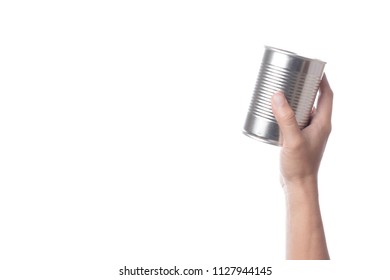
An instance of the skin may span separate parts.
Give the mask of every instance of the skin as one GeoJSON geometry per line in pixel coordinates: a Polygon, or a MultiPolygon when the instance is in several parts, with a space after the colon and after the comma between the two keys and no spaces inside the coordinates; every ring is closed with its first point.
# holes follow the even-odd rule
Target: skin
{"type": "Polygon", "coordinates": [[[286,218],[286,259],[329,259],[329,257],[321,214],[318,195],[318,172],[323,153],[325,149],[327,141],[331,131],[331,121],[333,97],[333,93],[329,85],[326,75],[324,75],[320,85],[320,93],[317,106],[317,110],[313,108],[310,125],[300,131],[294,113],[288,104],[283,94],[279,92],[274,94],[272,98],[272,106],[273,112],[281,130],[283,142],[280,157],[280,161],[281,183],[285,192],[287,217],[286,218]]]}

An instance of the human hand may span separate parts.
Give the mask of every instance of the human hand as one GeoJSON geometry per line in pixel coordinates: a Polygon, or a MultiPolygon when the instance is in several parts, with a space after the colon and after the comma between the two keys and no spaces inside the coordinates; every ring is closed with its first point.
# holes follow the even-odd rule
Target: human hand
{"type": "Polygon", "coordinates": [[[310,124],[302,130],[299,129],[294,113],[288,104],[283,93],[275,93],[272,99],[272,109],[281,131],[282,141],[282,146],[280,157],[281,182],[284,188],[286,196],[287,216],[286,230],[287,234],[286,241],[286,259],[329,259],[329,255],[321,215],[318,197],[318,187],[317,180],[318,172],[323,153],[331,130],[331,120],[333,97],[333,93],[325,75],[320,84],[320,93],[317,108],[313,110],[310,124]]]}
{"type": "Polygon", "coordinates": [[[331,119],[333,98],[333,94],[325,74],[320,84],[320,93],[318,101],[317,109],[313,109],[310,125],[302,130],[299,129],[294,113],[288,104],[283,93],[275,93],[272,99],[272,109],[281,131],[283,142],[280,157],[281,182],[285,190],[290,191],[285,186],[298,186],[303,189],[306,186],[316,186],[311,190],[316,192],[317,180],[318,172],[323,153],[331,130],[331,119]]]}

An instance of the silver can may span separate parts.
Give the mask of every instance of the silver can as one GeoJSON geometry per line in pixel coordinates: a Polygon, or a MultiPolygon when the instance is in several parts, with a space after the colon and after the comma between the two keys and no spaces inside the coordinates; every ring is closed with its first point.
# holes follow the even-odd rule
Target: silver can
{"type": "Polygon", "coordinates": [[[279,91],[284,93],[288,102],[294,111],[298,125],[302,129],[309,124],[311,111],[315,100],[326,63],[320,60],[307,58],[288,51],[267,46],[266,45],[257,81],[243,131],[246,135],[270,144],[281,146],[282,142],[278,124],[273,114],[271,104],[271,99],[274,93],[279,91]]]}

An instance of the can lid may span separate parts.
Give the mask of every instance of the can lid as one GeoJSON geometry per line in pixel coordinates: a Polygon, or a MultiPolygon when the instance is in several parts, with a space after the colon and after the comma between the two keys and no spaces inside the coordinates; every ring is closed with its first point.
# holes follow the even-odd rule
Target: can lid
{"type": "Polygon", "coordinates": [[[281,53],[292,57],[298,58],[309,61],[314,61],[319,62],[323,64],[326,64],[326,62],[319,59],[305,57],[293,52],[278,48],[266,45],[265,44],[265,48],[271,50],[275,52],[281,53]]]}

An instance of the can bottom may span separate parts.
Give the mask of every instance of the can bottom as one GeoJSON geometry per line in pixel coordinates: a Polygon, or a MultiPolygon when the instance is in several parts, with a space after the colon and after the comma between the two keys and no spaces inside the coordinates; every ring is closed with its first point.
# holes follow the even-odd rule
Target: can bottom
{"type": "Polygon", "coordinates": [[[268,119],[256,116],[251,113],[248,113],[243,132],[247,136],[266,143],[278,146],[282,146],[282,143],[280,135],[279,127],[277,123],[268,119]]]}
{"type": "Polygon", "coordinates": [[[243,134],[251,138],[264,143],[270,144],[276,146],[283,146],[277,141],[268,139],[254,134],[252,134],[244,130],[243,129],[243,134]]]}

